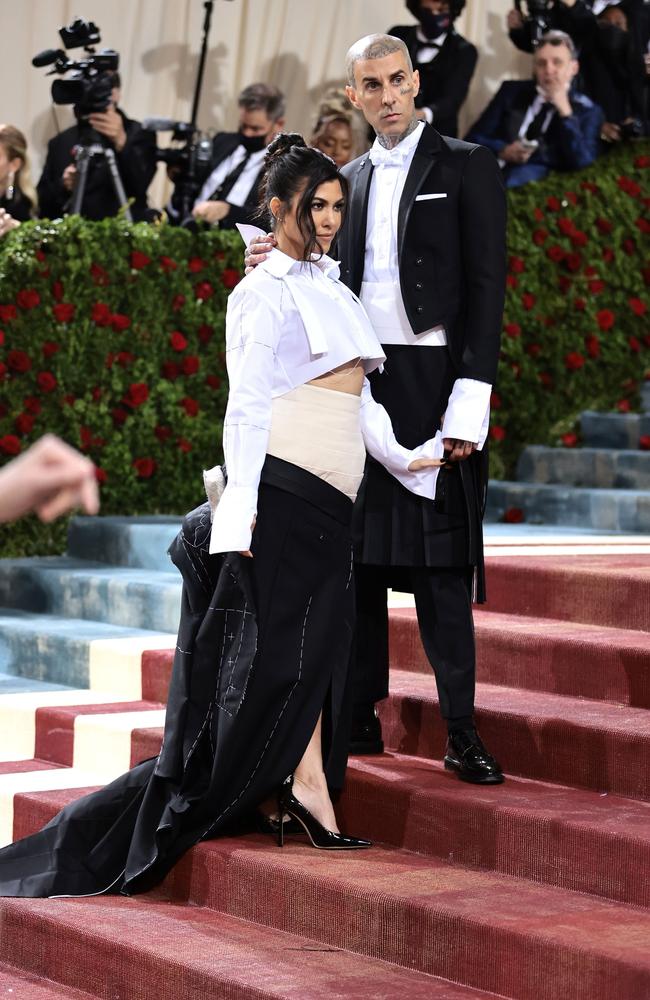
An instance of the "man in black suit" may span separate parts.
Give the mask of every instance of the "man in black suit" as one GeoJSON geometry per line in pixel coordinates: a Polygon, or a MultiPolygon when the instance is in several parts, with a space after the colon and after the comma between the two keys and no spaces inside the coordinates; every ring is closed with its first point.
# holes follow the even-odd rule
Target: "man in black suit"
{"type": "Polygon", "coordinates": [[[496,784],[504,779],[499,765],[482,744],[474,725],[475,659],[471,599],[484,600],[482,524],[487,472],[483,446],[488,429],[490,392],[497,370],[506,274],[504,185],[495,159],[487,149],[442,136],[432,126],[419,120],[416,109],[419,80],[403,40],[387,35],[372,35],[358,41],[347,54],[348,96],[378,134],[373,149],[343,168],[351,187],[347,216],[336,250],[343,263],[342,277],[362,299],[388,358],[384,373],[371,376],[372,394],[389,412],[398,441],[410,449],[433,437],[441,425],[448,462],[426,496],[408,490],[369,457],[355,510],[355,554],[358,607],[354,752],[379,752],[383,746],[374,704],[388,694],[387,586],[414,592],[422,642],[436,675],[441,710],[449,731],[445,765],[466,781],[496,784]]]}
{"type": "Polygon", "coordinates": [[[259,186],[264,169],[264,158],[267,146],[284,125],[286,104],[284,96],[278,88],[264,83],[257,83],[246,87],[239,95],[239,130],[234,133],[219,133],[213,140],[211,171],[200,192],[192,210],[194,218],[226,229],[235,227],[237,223],[252,223],[257,215],[259,204],[259,186]]]}
{"type": "Polygon", "coordinates": [[[419,22],[418,26],[394,26],[388,33],[403,40],[408,48],[412,63],[419,73],[420,87],[415,103],[420,118],[435,126],[438,132],[448,136],[458,136],[458,113],[466,97],[478,58],[477,49],[454,30],[454,22],[466,4],[464,0],[407,0],[406,7],[419,22]]]}
{"type": "MultiPolygon", "coordinates": [[[[147,215],[147,190],[156,170],[156,148],[155,135],[142,129],[139,122],[128,118],[118,106],[120,95],[120,76],[114,71],[111,99],[105,111],[88,115],[88,125],[98,133],[105,145],[114,151],[117,166],[127,199],[132,200],[130,208],[134,221],[142,221],[147,215]]],[[[45,218],[59,218],[68,211],[77,175],[74,152],[76,147],[86,143],[89,131],[83,124],[77,123],[50,140],[43,172],[37,187],[40,215],[45,218]]],[[[90,165],[80,214],[87,218],[97,220],[117,214],[120,204],[111,178],[107,161],[93,157],[90,165]]]]}
{"type": "Polygon", "coordinates": [[[588,166],[599,154],[599,137],[605,117],[600,107],[572,87],[579,67],[572,39],[565,32],[551,31],[542,36],[534,55],[534,79],[529,81],[506,81],[468,133],[467,140],[489,147],[499,159],[507,187],[515,187],[545,177],[551,170],[575,170],[588,166]]]}

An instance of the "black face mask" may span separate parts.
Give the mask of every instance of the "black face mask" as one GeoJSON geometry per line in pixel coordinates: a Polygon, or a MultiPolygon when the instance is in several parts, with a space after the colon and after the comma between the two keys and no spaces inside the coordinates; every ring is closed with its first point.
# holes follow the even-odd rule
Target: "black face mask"
{"type": "Polygon", "coordinates": [[[259,136],[253,136],[243,135],[240,131],[239,135],[240,143],[245,149],[247,153],[252,154],[263,150],[267,144],[267,137],[263,135],[259,136]]]}
{"type": "Polygon", "coordinates": [[[598,43],[601,53],[607,58],[612,61],[617,61],[622,59],[625,55],[628,43],[628,33],[619,27],[611,24],[607,24],[599,23],[598,43]]]}
{"type": "Polygon", "coordinates": [[[425,35],[429,39],[435,39],[440,35],[448,31],[451,25],[451,17],[450,13],[441,13],[435,14],[431,11],[421,7],[417,16],[425,35]]]}

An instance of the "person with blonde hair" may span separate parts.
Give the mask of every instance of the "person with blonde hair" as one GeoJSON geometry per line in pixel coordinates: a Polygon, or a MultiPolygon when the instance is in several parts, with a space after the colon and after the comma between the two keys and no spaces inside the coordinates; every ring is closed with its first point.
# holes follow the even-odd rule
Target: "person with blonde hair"
{"type": "Polygon", "coordinates": [[[27,150],[27,141],[23,133],[15,126],[3,123],[0,127],[0,236],[36,215],[38,204],[37,194],[31,180],[27,150]]]}

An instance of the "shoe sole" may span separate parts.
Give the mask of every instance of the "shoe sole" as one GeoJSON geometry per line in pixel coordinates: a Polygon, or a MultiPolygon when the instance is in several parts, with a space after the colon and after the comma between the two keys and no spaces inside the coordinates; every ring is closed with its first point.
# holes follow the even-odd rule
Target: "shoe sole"
{"type": "Polygon", "coordinates": [[[460,779],[469,783],[480,784],[499,784],[504,782],[504,776],[502,773],[480,777],[469,774],[458,764],[455,761],[445,758],[443,762],[445,769],[455,772],[460,779]]]}

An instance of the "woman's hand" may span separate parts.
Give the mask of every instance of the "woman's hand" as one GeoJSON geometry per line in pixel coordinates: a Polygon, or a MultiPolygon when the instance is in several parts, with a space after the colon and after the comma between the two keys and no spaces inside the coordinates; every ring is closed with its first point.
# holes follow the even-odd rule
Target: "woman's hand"
{"type": "Polygon", "coordinates": [[[443,459],[438,459],[420,458],[412,461],[408,467],[408,471],[419,471],[428,468],[439,468],[446,465],[446,461],[443,459]]]}
{"type": "MultiPolygon", "coordinates": [[[[247,550],[245,551],[241,551],[238,553],[242,556],[249,558],[253,558],[252,550],[247,550]]],[[[256,515],[253,519],[251,526],[251,533],[254,532],[256,524],[256,515]]]]}
{"type": "Polygon", "coordinates": [[[19,226],[20,222],[12,217],[5,209],[0,208],[0,237],[4,236],[9,231],[19,226]]]}
{"type": "Polygon", "coordinates": [[[265,236],[255,236],[248,246],[245,255],[245,273],[248,274],[259,264],[266,260],[268,255],[277,244],[274,234],[270,233],[265,236]]]}
{"type": "Polygon", "coordinates": [[[0,471],[0,522],[11,521],[33,510],[43,522],[48,523],[65,513],[79,506],[86,514],[95,515],[99,508],[99,497],[94,465],[90,460],[53,435],[48,433],[17,458],[6,464],[0,471]]]}

